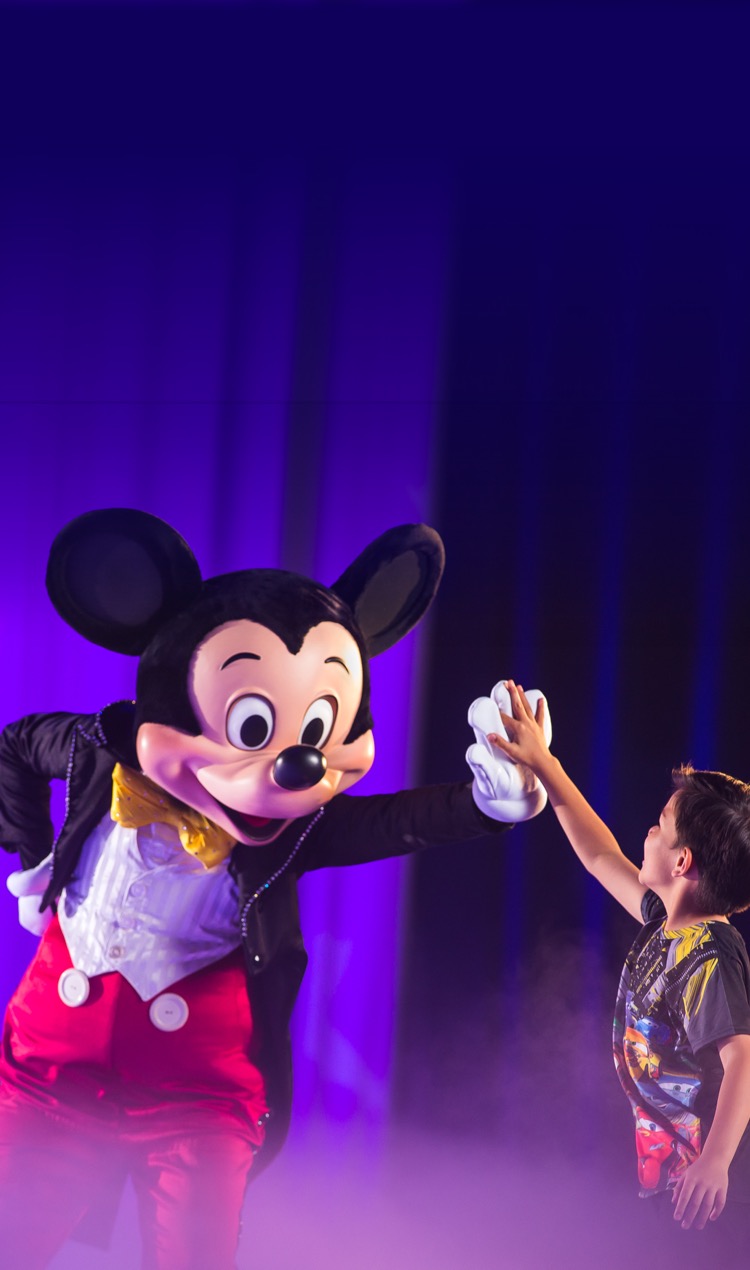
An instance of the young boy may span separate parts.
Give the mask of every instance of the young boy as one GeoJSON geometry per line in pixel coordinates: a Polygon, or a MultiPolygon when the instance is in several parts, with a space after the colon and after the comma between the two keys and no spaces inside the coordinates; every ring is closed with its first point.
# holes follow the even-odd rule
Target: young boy
{"type": "Polygon", "coordinates": [[[530,769],[545,787],[560,824],[584,867],[643,925],[624,964],[616,1004],[614,1043],[616,1069],[634,1112],[641,1198],[649,1198],[648,1215],[665,1213],[676,1220],[655,1225],[670,1249],[676,1240],[680,1266],[703,1264],[711,1251],[720,1252],[722,1269],[750,1265],[750,964],[743,940],[727,917],[750,906],[750,786],[725,775],[684,767],[673,773],[674,792],[646,837],[641,869],[624,856],[615,839],[550,752],[543,733],[545,702],[541,699],[535,715],[522,689],[508,680],[513,716],[500,713],[508,738],[492,733],[488,739],[502,752],[530,769]],[[685,1238],[679,1227],[705,1233],[685,1238]]]}

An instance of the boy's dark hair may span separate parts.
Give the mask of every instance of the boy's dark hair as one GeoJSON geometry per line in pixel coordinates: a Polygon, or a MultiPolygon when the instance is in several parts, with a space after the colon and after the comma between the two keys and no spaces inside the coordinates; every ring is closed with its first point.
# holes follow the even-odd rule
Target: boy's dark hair
{"type": "Polygon", "coordinates": [[[696,898],[699,909],[706,914],[730,915],[750,907],[750,785],[720,772],[697,770],[687,763],[672,773],[673,787],[677,795],[675,803],[675,821],[677,845],[691,848],[700,877],[696,898]]]}

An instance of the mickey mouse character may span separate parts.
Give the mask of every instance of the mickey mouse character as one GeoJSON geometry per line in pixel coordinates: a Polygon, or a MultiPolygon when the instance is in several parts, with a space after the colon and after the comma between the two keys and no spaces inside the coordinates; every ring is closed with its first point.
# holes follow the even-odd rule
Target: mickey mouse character
{"type": "Polygon", "coordinates": [[[372,542],[331,587],[281,570],[253,569],[204,580],[189,546],[168,524],[138,510],[107,509],[79,517],[62,530],[51,548],[46,584],[55,607],[73,628],[99,646],[139,657],[135,702],[118,702],[94,716],[63,713],[27,716],[0,734],[0,843],[20,855],[22,869],[9,878],[24,924],[42,934],[39,949],[6,1010],[0,1055],[0,1240],[6,1269],[44,1267],[69,1235],[103,1243],[124,1176],[131,1173],[139,1208],[145,1270],[227,1270],[234,1265],[247,1176],[276,1153],[287,1130],[291,1097],[289,1018],[307,962],[298,919],[297,878],[307,870],[366,862],[502,830],[542,809],[546,797],[536,782],[486,743],[486,732],[498,730],[502,685],[471,708],[477,741],[468,754],[475,781],[358,798],[343,796],[374,762],[368,660],[401,639],[422,617],[436,592],[444,563],[438,534],[423,525],[394,528],[372,542]],[[65,820],[55,840],[49,814],[49,781],[66,780],[65,820]]]}

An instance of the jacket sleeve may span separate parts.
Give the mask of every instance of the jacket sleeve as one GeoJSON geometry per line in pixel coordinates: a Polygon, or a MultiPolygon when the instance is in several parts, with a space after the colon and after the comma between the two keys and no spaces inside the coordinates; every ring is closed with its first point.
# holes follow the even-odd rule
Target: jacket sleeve
{"type": "Polygon", "coordinates": [[[83,716],[58,713],[45,715],[29,715],[7,726],[0,734],[0,847],[19,854],[23,868],[30,868],[44,859],[52,847],[54,830],[50,814],[50,780],[65,779],[72,737],[76,725],[87,721],[83,716]]]}
{"type": "Polygon", "coordinates": [[[326,867],[346,866],[411,853],[429,846],[455,843],[486,835],[497,835],[513,827],[486,817],[475,805],[469,784],[457,783],[423,787],[391,794],[365,796],[339,795],[327,806],[322,820],[305,841],[297,872],[326,867]]]}

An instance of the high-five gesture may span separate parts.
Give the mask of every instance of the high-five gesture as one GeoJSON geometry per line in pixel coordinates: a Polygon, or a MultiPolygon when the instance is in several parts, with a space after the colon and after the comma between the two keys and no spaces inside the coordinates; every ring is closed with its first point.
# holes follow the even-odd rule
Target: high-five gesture
{"type": "MultiPolygon", "coordinates": [[[[474,701],[469,709],[468,718],[475,734],[476,741],[467,751],[466,758],[474,776],[473,797],[480,810],[495,820],[510,822],[524,821],[538,814],[546,806],[547,796],[543,786],[521,758],[510,752],[500,753],[502,747],[493,745],[493,738],[507,738],[506,724],[512,725],[512,703],[508,681],[501,681],[493,688],[491,697],[482,697],[474,701]]],[[[541,711],[544,722],[543,734],[548,743],[551,738],[551,727],[545,699],[539,691],[531,691],[526,699],[530,707],[531,702],[541,711]]]]}

